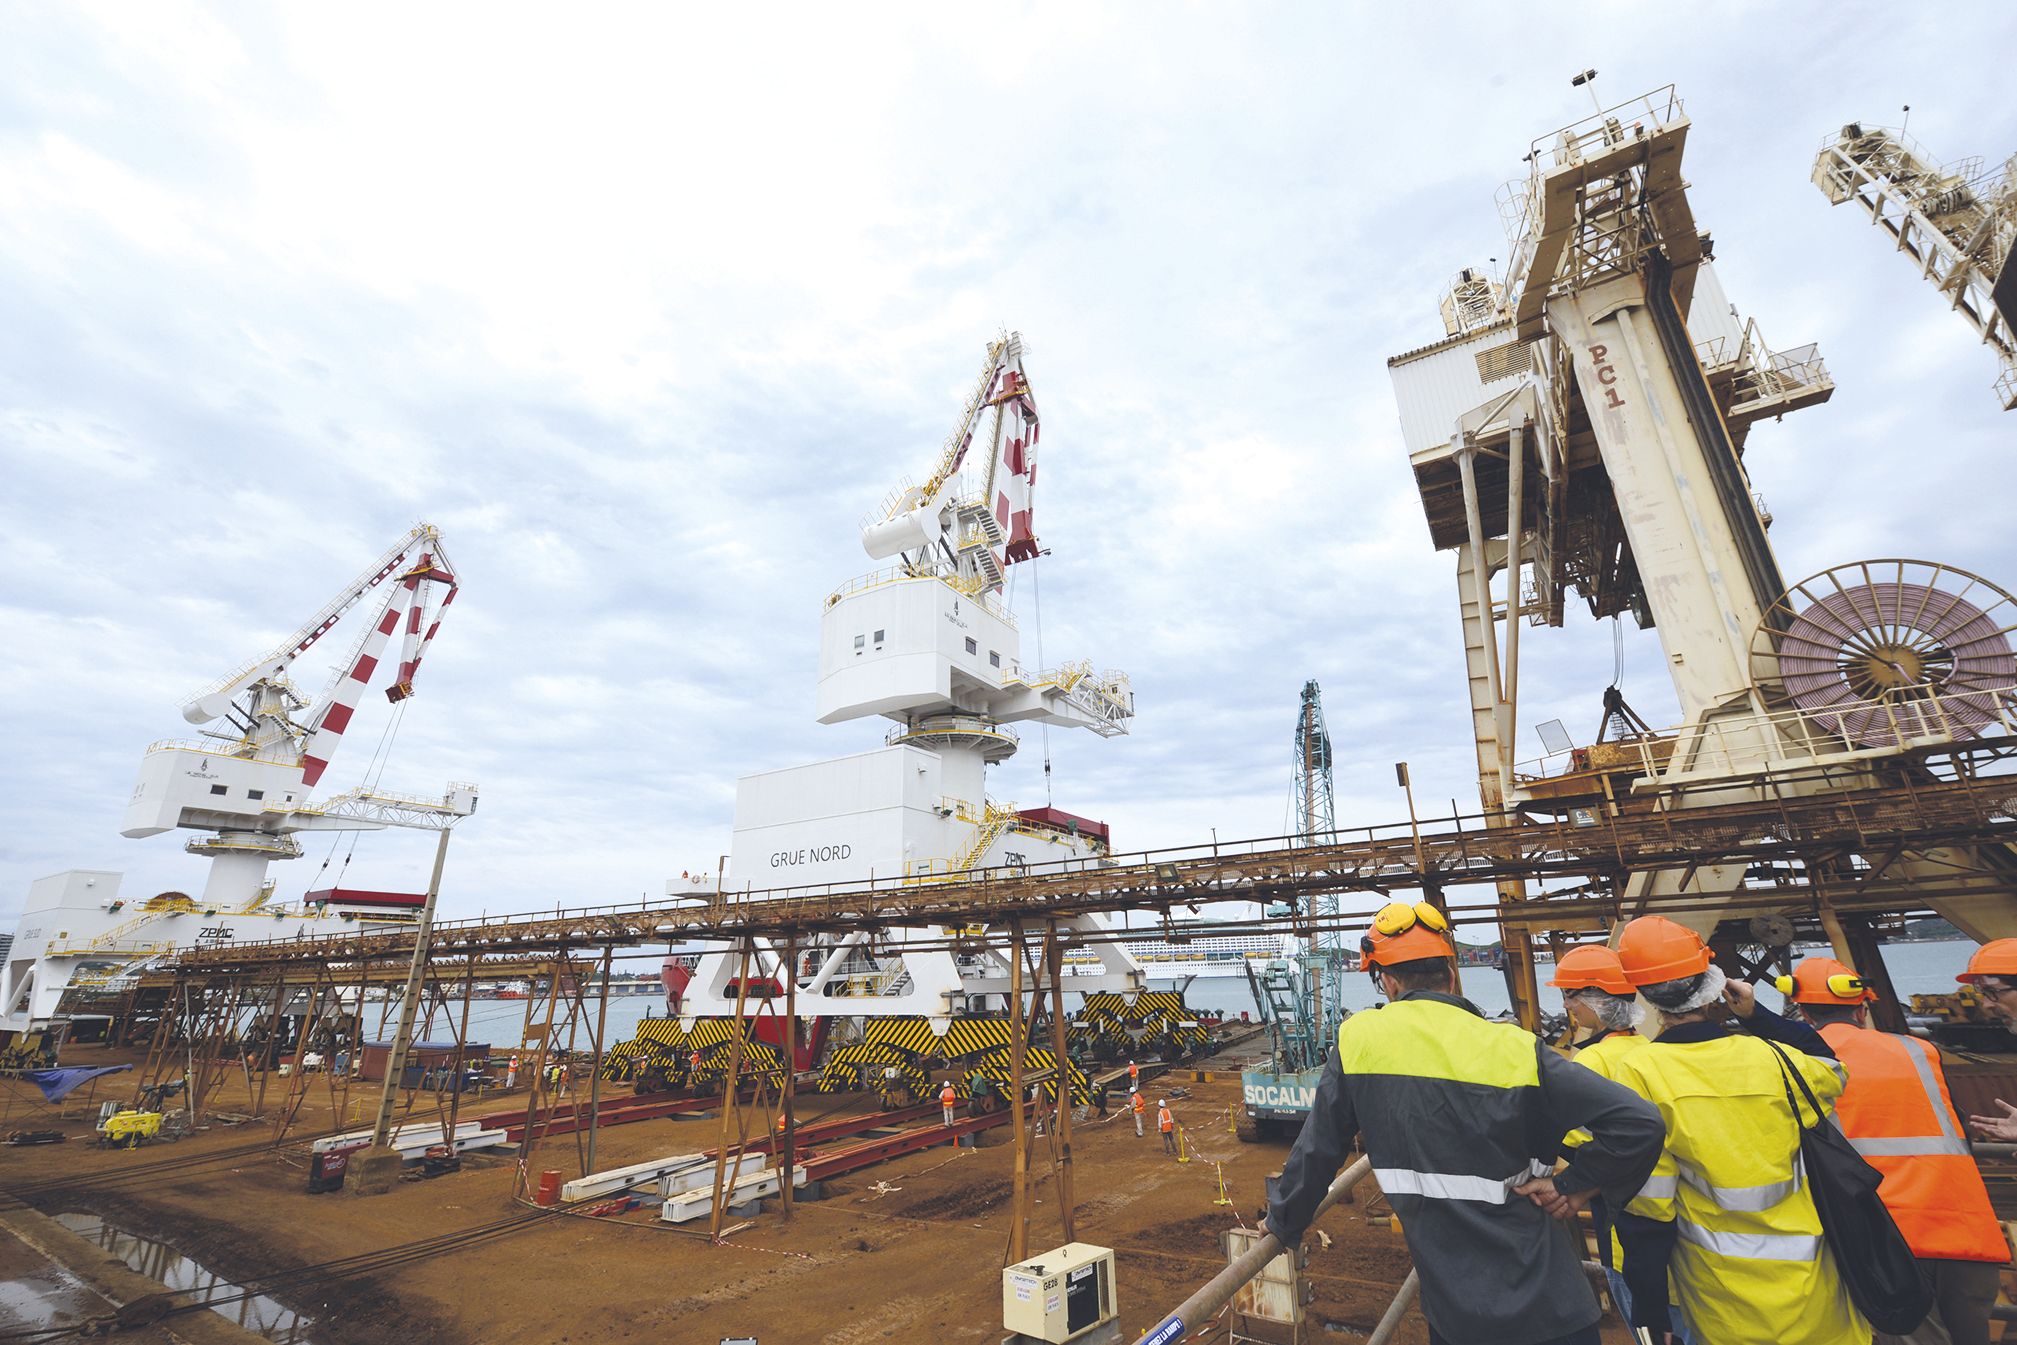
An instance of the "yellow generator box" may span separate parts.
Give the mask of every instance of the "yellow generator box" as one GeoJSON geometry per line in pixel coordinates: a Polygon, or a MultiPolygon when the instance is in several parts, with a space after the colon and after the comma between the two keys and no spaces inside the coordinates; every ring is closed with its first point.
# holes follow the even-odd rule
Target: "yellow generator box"
{"type": "Polygon", "coordinates": [[[143,1139],[153,1138],[159,1134],[163,1119],[163,1113],[132,1111],[115,1112],[102,1123],[100,1129],[106,1144],[136,1146],[143,1139]]]}
{"type": "Polygon", "coordinates": [[[1055,1345],[1078,1341],[1117,1321],[1118,1312],[1114,1284],[1114,1256],[1111,1249],[1073,1242],[1003,1270],[1003,1326],[1023,1339],[1055,1345]]]}

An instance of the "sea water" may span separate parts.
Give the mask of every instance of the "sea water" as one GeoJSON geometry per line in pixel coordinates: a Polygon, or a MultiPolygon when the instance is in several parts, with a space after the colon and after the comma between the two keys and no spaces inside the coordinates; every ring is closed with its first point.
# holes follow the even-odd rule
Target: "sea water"
{"type": "MultiPolygon", "coordinates": [[[[1908,1000],[1912,994],[1950,993],[1956,989],[1956,977],[1978,945],[1965,939],[1885,944],[1884,962],[1897,993],[1908,1000]]],[[[1236,1017],[1239,1012],[1255,1013],[1255,1004],[1245,977],[1193,980],[1186,993],[1186,1003],[1197,1008],[1222,1011],[1236,1017]]],[[[1497,968],[1477,966],[1460,969],[1463,994],[1490,1016],[1511,1009],[1503,972],[1497,968]]],[[[1347,1009],[1371,1008],[1380,998],[1368,975],[1355,971],[1344,977],[1343,1000],[1347,1009]]],[[[1545,985],[1553,966],[1544,962],[1539,968],[1541,1011],[1560,1015],[1564,1010],[1560,992],[1545,985]]],[[[1782,1000],[1776,991],[1762,986],[1763,1002],[1776,1009],[1782,1000]]],[[[1172,982],[1157,981],[1156,989],[1174,988],[1172,982]]]]}
{"type": "MultiPolygon", "coordinates": [[[[1886,966],[1899,995],[1951,992],[1976,944],[1963,940],[1890,943],[1884,949],[1886,966]]],[[[469,1041],[500,1046],[521,1042],[528,1009],[527,1000],[477,1000],[469,1006],[469,1041]]],[[[1256,1015],[1256,1006],[1244,976],[1193,979],[1185,991],[1188,1006],[1236,1017],[1242,1012],[1256,1015]]],[[[658,996],[628,996],[609,1000],[606,1038],[612,1044],[630,1039],[645,1015],[664,1016],[664,1001],[658,996]]],[[[1490,1016],[1509,1010],[1510,1003],[1502,971],[1489,967],[1466,967],[1461,970],[1463,993],[1490,1016]]],[[[1353,1010],[1371,1007],[1379,998],[1367,975],[1354,972],[1344,976],[1344,1004],[1353,1010]]],[[[455,1024],[440,1015],[417,1035],[424,1040],[452,1040],[455,1024]]],[[[592,998],[575,1034],[576,1049],[589,1050],[596,1005],[592,998]]],[[[1560,992],[1543,985],[1540,990],[1542,1011],[1556,1015],[1563,1011],[1560,992]]],[[[532,1022],[545,1022],[545,1003],[531,1001],[532,1022]]],[[[1776,1009],[1781,1000],[1775,991],[1763,989],[1765,1004],[1776,1009]]],[[[1154,989],[1176,989],[1178,982],[1159,978],[1150,982],[1154,989]]],[[[1539,969],[1543,983],[1552,972],[1549,963],[1539,969]]],[[[566,1033],[556,1032],[557,1045],[566,1045],[566,1033]]],[[[450,1008],[459,1016],[459,1004],[450,1008]]]]}

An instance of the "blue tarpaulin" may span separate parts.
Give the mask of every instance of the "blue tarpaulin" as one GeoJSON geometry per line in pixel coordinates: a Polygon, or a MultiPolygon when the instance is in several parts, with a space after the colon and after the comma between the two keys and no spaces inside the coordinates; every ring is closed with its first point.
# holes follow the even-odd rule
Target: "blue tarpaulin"
{"type": "Polygon", "coordinates": [[[58,1102],[84,1083],[102,1076],[127,1071],[133,1068],[129,1063],[114,1066],[35,1069],[21,1071],[21,1076],[37,1086],[50,1103],[58,1102]]]}

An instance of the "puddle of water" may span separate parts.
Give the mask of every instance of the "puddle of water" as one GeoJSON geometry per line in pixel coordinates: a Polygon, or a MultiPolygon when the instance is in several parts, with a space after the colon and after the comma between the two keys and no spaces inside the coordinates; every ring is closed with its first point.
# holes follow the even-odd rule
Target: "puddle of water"
{"type": "Polygon", "coordinates": [[[312,1331],[313,1319],[261,1294],[240,1299],[241,1287],[190,1259],[165,1242],[129,1233],[92,1214],[64,1213],[53,1217],[65,1228],[123,1260],[132,1270],[163,1283],[170,1292],[186,1295],[192,1301],[235,1300],[213,1304],[212,1310],[245,1330],[280,1345],[318,1345],[312,1331]]]}
{"type": "Polygon", "coordinates": [[[51,1264],[27,1276],[0,1282],[0,1321],[31,1327],[67,1325],[110,1310],[109,1305],[95,1295],[81,1282],[60,1267],[51,1264]]]}

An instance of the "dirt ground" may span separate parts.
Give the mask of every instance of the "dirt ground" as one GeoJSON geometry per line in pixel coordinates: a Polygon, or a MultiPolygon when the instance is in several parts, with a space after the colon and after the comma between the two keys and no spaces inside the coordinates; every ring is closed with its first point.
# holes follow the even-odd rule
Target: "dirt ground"
{"type": "MultiPolygon", "coordinates": [[[[552,1342],[705,1342],[752,1336],[766,1345],[806,1342],[999,1341],[1012,1164],[1006,1126],[972,1149],[933,1148],[828,1183],[823,1199],[800,1204],[788,1223],[774,1204],[720,1247],[657,1218],[655,1205],[615,1218],[559,1216],[496,1240],[424,1259],[383,1274],[276,1296],[319,1320],[315,1338],[330,1345],[398,1340],[415,1345],[548,1345],[552,1342]]],[[[513,1160],[471,1160],[461,1172],[371,1197],[307,1193],[301,1153],[263,1151],[209,1164],[142,1172],[152,1164],[246,1146],[271,1134],[267,1126],[248,1123],[134,1151],[100,1151],[82,1140],[35,1148],[0,1147],[0,1185],[46,1213],[85,1210],[164,1241],[234,1279],[319,1263],[513,1215],[513,1160]],[[94,1186],[84,1179],[129,1170],[132,1179],[94,1186]]],[[[1077,1239],[1116,1249],[1119,1299],[1128,1340],[1153,1324],[1225,1264],[1219,1236],[1241,1216],[1251,1222],[1288,1143],[1241,1144],[1229,1130],[1238,1076],[1227,1081],[1150,1083],[1186,1128],[1188,1163],[1165,1155],[1154,1132],[1138,1140],[1125,1114],[1073,1126],[1077,1239]],[[1231,1206],[1219,1205],[1221,1175],[1231,1206]]],[[[1378,1201],[1335,1208],[1311,1237],[1314,1339],[1361,1338],[1379,1318],[1410,1264],[1378,1201]]],[[[714,1145],[720,1121],[713,1114],[642,1121],[604,1130],[598,1143],[600,1169],[714,1145]]],[[[1050,1138],[1033,1148],[1036,1198],[1030,1245],[1035,1252],[1062,1242],[1050,1138]]],[[[579,1172],[573,1138],[544,1140],[530,1166],[579,1172]]],[[[871,1108],[864,1098],[804,1098],[802,1118],[871,1108]]],[[[311,1102],[295,1133],[329,1129],[327,1108],[311,1102]]],[[[87,1136],[95,1108],[78,1107],[63,1128],[87,1136]]],[[[119,1056],[78,1046],[65,1063],[87,1065],[119,1056]]],[[[1426,1328],[1412,1311],[1398,1339],[1420,1345],[1426,1328]]],[[[250,1101],[227,1090],[213,1105],[229,1111],[250,1101]]],[[[523,1101],[523,1093],[477,1104],[479,1111],[523,1101]]],[[[1189,1340],[1225,1340],[1223,1321],[1189,1340]]],[[[29,1124],[14,1097],[8,1127],[29,1124]]]]}

